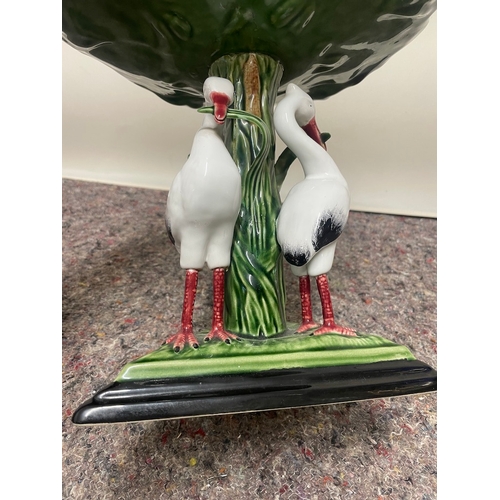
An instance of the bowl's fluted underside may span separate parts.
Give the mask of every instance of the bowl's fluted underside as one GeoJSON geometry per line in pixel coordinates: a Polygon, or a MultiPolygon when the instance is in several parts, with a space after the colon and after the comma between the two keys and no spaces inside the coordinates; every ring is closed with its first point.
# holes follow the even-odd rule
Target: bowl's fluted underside
{"type": "Polygon", "coordinates": [[[133,82],[150,90],[172,104],[200,107],[203,103],[202,85],[213,62],[222,56],[234,53],[256,52],[266,54],[278,60],[283,66],[282,91],[289,82],[295,82],[315,99],[323,99],[359,82],[405,45],[421,31],[436,8],[436,0],[237,0],[67,0],[63,0],[63,38],[75,48],[105,62],[133,82]]]}

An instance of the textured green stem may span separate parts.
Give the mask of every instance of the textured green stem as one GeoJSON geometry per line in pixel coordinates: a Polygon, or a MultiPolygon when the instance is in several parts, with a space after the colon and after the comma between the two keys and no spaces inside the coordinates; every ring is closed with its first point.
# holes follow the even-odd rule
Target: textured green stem
{"type": "MultiPolygon", "coordinates": [[[[263,120],[256,116],[244,111],[229,109],[226,114],[227,118],[234,119],[245,120],[257,126],[262,134],[262,146],[251,167],[251,169],[260,169],[261,163],[265,161],[271,146],[271,135],[268,127],[263,120]]],[[[200,113],[213,114],[215,110],[213,106],[199,108],[197,111],[200,113]]]]}
{"type": "Polygon", "coordinates": [[[262,161],[256,162],[266,144],[253,119],[239,119],[225,122],[224,139],[242,177],[242,203],[234,233],[231,264],[226,277],[225,328],[243,337],[270,337],[285,331],[286,327],[282,255],[276,237],[276,221],[281,205],[274,169],[275,137],[272,115],[282,73],[282,66],[270,57],[257,54],[237,54],[222,57],[211,66],[210,75],[228,78],[235,87],[234,109],[259,114],[271,132],[269,150],[262,161]]]}

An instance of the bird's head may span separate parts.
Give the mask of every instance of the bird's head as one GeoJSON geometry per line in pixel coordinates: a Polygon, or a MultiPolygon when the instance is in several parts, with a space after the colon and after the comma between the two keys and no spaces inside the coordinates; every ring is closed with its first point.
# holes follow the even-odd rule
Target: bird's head
{"type": "Polygon", "coordinates": [[[315,112],[316,114],[314,103],[310,96],[296,85],[294,84],[288,84],[286,92],[286,96],[297,100],[295,116],[298,125],[305,131],[307,135],[326,150],[326,146],[321,137],[321,133],[317,125],[315,118],[315,112]]]}
{"type": "Polygon", "coordinates": [[[217,77],[209,77],[204,81],[203,91],[206,105],[214,105],[214,118],[219,125],[224,123],[229,105],[233,102],[234,88],[232,83],[228,79],[217,77]]]}

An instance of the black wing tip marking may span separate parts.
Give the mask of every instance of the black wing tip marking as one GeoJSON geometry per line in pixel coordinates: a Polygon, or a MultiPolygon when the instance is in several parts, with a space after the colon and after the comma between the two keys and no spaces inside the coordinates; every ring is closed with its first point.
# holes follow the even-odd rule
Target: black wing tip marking
{"type": "Polygon", "coordinates": [[[338,239],[344,229],[346,218],[344,214],[339,212],[335,213],[324,213],[318,222],[313,239],[313,247],[315,251],[317,251],[338,239]]]}
{"type": "Polygon", "coordinates": [[[310,255],[310,251],[302,252],[296,252],[288,250],[283,253],[285,258],[288,263],[297,267],[301,267],[305,265],[309,261],[310,255]]]}

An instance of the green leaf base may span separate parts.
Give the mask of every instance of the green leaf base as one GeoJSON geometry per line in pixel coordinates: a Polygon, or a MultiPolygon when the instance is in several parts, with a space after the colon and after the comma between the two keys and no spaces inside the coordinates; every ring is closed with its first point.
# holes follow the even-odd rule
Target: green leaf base
{"type": "Polygon", "coordinates": [[[277,369],[310,368],[362,364],[398,360],[416,360],[406,347],[387,340],[379,336],[359,334],[355,337],[332,334],[313,336],[309,334],[292,334],[288,333],[280,337],[265,340],[245,339],[228,344],[219,341],[201,342],[198,350],[187,346],[179,353],[174,352],[171,345],[165,345],[155,351],[127,364],[115,380],[121,382],[154,379],[214,375],[242,374],[277,369]]]}

